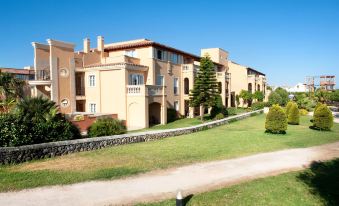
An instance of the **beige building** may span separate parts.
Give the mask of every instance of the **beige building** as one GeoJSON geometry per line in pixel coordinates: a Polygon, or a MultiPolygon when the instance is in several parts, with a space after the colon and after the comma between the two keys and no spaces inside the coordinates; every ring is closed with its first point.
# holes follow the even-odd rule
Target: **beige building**
{"type": "MultiPolygon", "coordinates": [[[[152,41],[143,39],[106,44],[100,35],[97,39],[97,48],[91,48],[90,39],[84,39],[83,51],[74,52],[74,44],[49,39],[46,44],[33,42],[34,52],[35,81],[30,81],[33,96],[44,95],[59,104],[62,112],[67,113],[83,112],[92,113],[117,114],[119,119],[126,120],[128,129],[138,129],[147,127],[151,124],[165,124],[167,120],[167,108],[174,108],[180,115],[192,117],[200,111],[195,108],[189,108],[189,92],[193,87],[195,77],[198,71],[201,57],[152,41]]],[[[253,92],[257,87],[265,92],[264,76],[261,72],[254,73],[255,79],[251,80],[252,70],[248,68],[245,73],[229,65],[235,64],[229,61],[227,52],[219,48],[201,49],[201,55],[209,54],[215,65],[216,74],[224,106],[232,105],[232,96],[229,91],[236,93],[243,89],[247,89],[250,81],[253,86],[253,92]],[[257,73],[261,79],[261,84],[257,83],[257,73]],[[242,78],[246,78],[246,84],[243,82],[239,83],[242,78]]]]}
{"type": "MultiPolygon", "coordinates": [[[[236,96],[240,94],[241,90],[246,90],[252,93],[252,94],[257,91],[261,91],[264,93],[266,101],[268,96],[266,87],[267,85],[266,75],[252,68],[241,65],[231,61],[228,61],[229,71],[232,77],[230,83],[231,92],[230,93],[230,106],[233,107],[237,106],[236,103],[236,96]]],[[[241,98],[240,101],[240,106],[248,106],[243,103],[242,99],[241,98]]]]}

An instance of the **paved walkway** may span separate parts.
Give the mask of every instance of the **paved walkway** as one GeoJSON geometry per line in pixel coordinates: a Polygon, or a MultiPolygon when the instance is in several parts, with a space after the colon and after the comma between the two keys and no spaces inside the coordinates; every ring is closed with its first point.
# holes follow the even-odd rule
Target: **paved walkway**
{"type": "Polygon", "coordinates": [[[234,159],[195,164],[187,166],[166,170],[161,170],[144,174],[129,178],[119,180],[107,181],[95,181],[63,186],[56,186],[39,188],[7,193],[0,193],[0,205],[42,205],[46,206],[63,205],[110,205],[131,204],[142,201],[157,200],[175,197],[175,194],[178,189],[182,189],[185,196],[191,193],[202,192],[214,189],[248,180],[302,169],[313,161],[331,159],[339,156],[339,142],[330,144],[308,148],[286,150],[260,154],[234,159]]]}

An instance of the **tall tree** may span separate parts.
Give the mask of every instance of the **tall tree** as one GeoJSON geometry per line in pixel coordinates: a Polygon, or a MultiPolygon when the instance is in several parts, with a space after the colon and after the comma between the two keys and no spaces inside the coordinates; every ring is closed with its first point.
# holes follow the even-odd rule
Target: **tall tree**
{"type": "Polygon", "coordinates": [[[23,98],[24,94],[23,89],[25,85],[25,81],[15,78],[12,74],[4,72],[0,72],[0,112],[8,113],[18,100],[23,98]]]}
{"type": "Polygon", "coordinates": [[[218,92],[218,86],[216,76],[215,67],[212,61],[208,55],[202,57],[200,63],[200,68],[194,82],[194,87],[191,91],[190,96],[190,106],[195,107],[201,106],[200,107],[200,112],[201,120],[203,120],[204,110],[205,107],[210,107],[214,106],[216,101],[214,100],[217,98],[218,92]]]}

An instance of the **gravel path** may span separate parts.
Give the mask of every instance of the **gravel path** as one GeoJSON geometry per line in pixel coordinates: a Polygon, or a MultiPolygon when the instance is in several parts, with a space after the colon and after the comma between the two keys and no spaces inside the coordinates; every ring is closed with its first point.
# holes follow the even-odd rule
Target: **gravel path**
{"type": "Polygon", "coordinates": [[[240,158],[196,164],[165,170],[160,170],[124,179],[108,181],[94,181],[62,186],[55,186],[24,190],[16,192],[0,193],[0,205],[42,205],[46,206],[63,205],[111,205],[132,204],[137,202],[158,200],[175,197],[176,190],[181,189],[185,195],[219,188],[252,179],[279,174],[284,172],[300,170],[308,166],[312,161],[325,160],[331,159],[339,156],[339,142],[330,144],[307,148],[285,150],[267,153],[263,153],[240,158]]]}

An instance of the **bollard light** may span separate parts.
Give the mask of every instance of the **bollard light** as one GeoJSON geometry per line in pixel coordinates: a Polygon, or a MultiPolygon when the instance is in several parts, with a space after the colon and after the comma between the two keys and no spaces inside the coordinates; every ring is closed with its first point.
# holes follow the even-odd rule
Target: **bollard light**
{"type": "Polygon", "coordinates": [[[183,200],[181,191],[180,189],[177,193],[176,198],[176,206],[183,206],[183,200]]]}

